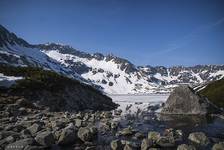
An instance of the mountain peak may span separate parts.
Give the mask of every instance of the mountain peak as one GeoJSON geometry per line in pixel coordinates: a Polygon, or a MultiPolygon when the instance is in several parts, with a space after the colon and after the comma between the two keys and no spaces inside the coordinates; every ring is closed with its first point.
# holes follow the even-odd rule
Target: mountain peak
{"type": "Polygon", "coordinates": [[[15,44],[26,47],[30,47],[31,45],[27,42],[21,38],[17,37],[14,33],[9,32],[6,28],[1,25],[0,26],[0,47],[4,47],[3,46],[7,47],[9,45],[17,45],[15,44]]]}

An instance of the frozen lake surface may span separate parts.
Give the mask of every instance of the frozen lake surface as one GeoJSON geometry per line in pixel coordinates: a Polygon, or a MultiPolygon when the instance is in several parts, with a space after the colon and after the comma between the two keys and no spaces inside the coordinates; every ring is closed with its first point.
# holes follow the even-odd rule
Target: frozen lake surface
{"type": "MultiPolygon", "coordinates": [[[[170,94],[149,94],[145,95],[109,95],[107,96],[111,97],[114,102],[120,105],[118,108],[119,109],[121,109],[123,113],[136,113],[140,108],[143,111],[147,111],[148,107],[151,106],[160,105],[166,101],[169,95],[170,94]],[[128,110],[126,109],[129,108],[128,110]]],[[[159,111],[161,110],[157,110],[157,112],[159,111]]]]}

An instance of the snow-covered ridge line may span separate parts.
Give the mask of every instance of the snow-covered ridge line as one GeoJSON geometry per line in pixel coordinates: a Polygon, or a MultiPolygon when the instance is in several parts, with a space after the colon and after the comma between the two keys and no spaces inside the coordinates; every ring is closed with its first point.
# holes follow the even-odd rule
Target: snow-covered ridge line
{"type": "Polygon", "coordinates": [[[224,77],[224,65],[199,65],[191,67],[187,67],[179,66],[171,67],[157,66],[153,67],[148,65],[146,66],[136,66],[126,59],[121,58],[113,55],[105,55],[98,53],[91,54],[77,50],[68,45],[65,45],[52,43],[33,45],[29,44],[24,40],[11,33],[6,29],[0,25],[0,63],[4,63],[19,66],[24,66],[41,67],[45,69],[54,71],[56,72],[78,80],[97,87],[107,93],[112,94],[132,94],[163,93],[171,92],[170,91],[179,84],[189,84],[196,85],[220,79],[224,77]]]}

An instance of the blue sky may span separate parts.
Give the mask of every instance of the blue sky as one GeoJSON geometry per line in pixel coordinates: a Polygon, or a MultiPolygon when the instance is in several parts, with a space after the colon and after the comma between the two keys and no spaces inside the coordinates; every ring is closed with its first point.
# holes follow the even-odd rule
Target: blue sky
{"type": "Polygon", "coordinates": [[[128,0],[51,0],[0,0],[0,23],[8,29],[33,44],[51,42],[56,42],[70,45],[77,49],[91,53],[98,52],[105,54],[111,53],[115,55],[129,59],[133,63],[137,65],[162,65],[166,66],[181,65],[189,66],[199,64],[224,64],[224,0],[128,0]]]}

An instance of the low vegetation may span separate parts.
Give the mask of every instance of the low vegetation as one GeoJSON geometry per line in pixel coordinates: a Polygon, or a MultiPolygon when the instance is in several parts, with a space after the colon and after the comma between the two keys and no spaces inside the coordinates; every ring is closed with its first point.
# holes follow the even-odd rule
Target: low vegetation
{"type": "Polygon", "coordinates": [[[207,85],[206,88],[205,88],[202,90],[200,92],[201,95],[205,96],[212,102],[218,106],[224,108],[224,79],[220,79],[222,80],[215,81],[207,85]]]}
{"type": "Polygon", "coordinates": [[[108,97],[89,85],[82,83],[77,80],[71,79],[67,77],[63,76],[51,71],[44,70],[40,68],[26,67],[14,67],[6,65],[0,65],[0,73],[9,76],[14,76],[18,77],[19,76],[24,77],[24,79],[15,81],[18,82],[8,89],[1,89],[0,93],[6,93],[11,96],[15,96],[24,97],[28,100],[34,102],[38,102],[42,105],[48,107],[53,111],[74,111],[87,109],[96,110],[110,110],[116,108],[116,104],[112,102],[111,98],[108,97]]]}

